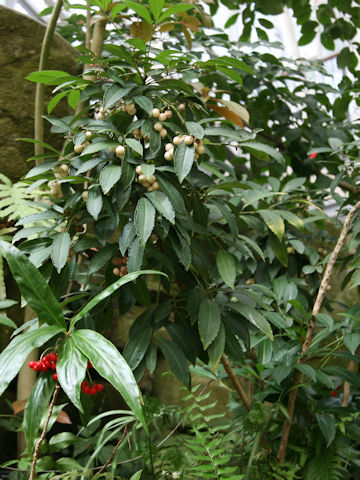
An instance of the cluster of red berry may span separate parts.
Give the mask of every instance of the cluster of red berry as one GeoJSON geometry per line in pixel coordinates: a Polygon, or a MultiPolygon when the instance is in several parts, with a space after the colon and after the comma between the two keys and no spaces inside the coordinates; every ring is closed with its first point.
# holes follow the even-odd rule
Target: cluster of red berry
{"type": "Polygon", "coordinates": [[[96,394],[97,392],[101,392],[103,389],[104,388],[102,384],[92,384],[91,386],[89,385],[84,381],[81,384],[81,389],[84,394],[88,394],[92,396],[96,394]]]}
{"type": "MultiPolygon", "coordinates": [[[[54,370],[56,370],[56,365],[58,356],[56,353],[52,352],[48,354],[42,357],[43,358],[39,361],[30,361],[29,363],[29,367],[33,369],[34,371],[39,372],[41,371],[44,372],[48,371],[49,369],[54,370]]],[[[56,371],[52,376],[55,381],[57,381],[58,380],[56,371]]]]}
{"type": "MultiPolygon", "coordinates": [[[[42,357],[40,361],[30,361],[28,365],[33,369],[37,372],[46,372],[50,369],[55,371],[51,377],[56,381],[58,381],[58,377],[56,371],[56,367],[58,356],[55,352],[52,352],[42,357]]],[[[84,394],[94,395],[98,392],[102,391],[104,387],[102,384],[96,384],[88,385],[84,380],[81,384],[81,389],[84,394]]],[[[93,367],[90,361],[88,361],[87,369],[93,368],[93,367]]]]}

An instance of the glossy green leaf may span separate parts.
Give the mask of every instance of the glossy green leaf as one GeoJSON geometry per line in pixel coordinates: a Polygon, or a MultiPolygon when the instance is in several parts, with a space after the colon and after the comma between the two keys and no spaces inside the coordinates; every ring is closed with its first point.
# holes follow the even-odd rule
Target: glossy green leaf
{"type": "Polygon", "coordinates": [[[23,427],[25,434],[26,443],[28,452],[31,455],[35,447],[35,443],[40,427],[40,423],[43,416],[48,409],[48,405],[56,384],[51,375],[42,373],[38,377],[27,402],[24,410],[23,427]]]}
{"type": "Polygon", "coordinates": [[[183,3],[181,3],[173,6],[164,11],[162,15],[161,15],[159,19],[159,23],[162,22],[169,17],[178,13],[180,13],[194,8],[194,5],[183,3]]]}
{"type": "Polygon", "coordinates": [[[90,275],[96,272],[105,266],[112,258],[117,251],[116,244],[108,244],[94,255],[90,261],[88,269],[88,274],[90,275]]]}
{"type": "Polygon", "coordinates": [[[121,99],[127,95],[134,87],[135,86],[123,87],[118,86],[120,85],[115,84],[108,88],[105,93],[103,101],[104,103],[104,108],[107,109],[113,106],[121,99]]]}
{"type": "Polygon", "coordinates": [[[80,311],[71,321],[71,328],[82,318],[98,304],[110,296],[118,289],[122,286],[128,283],[137,279],[141,275],[148,275],[146,274],[155,275],[162,275],[166,277],[168,276],[161,272],[153,270],[145,270],[129,273],[115,282],[106,288],[99,294],[95,297],[84,307],[80,311]]]}
{"type": "Polygon", "coordinates": [[[152,20],[149,12],[145,6],[136,2],[127,0],[124,3],[127,7],[136,12],[138,16],[142,18],[151,25],[152,24],[152,20]]]}
{"type": "Polygon", "coordinates": [[[206,298],[201,301],[198,314],[198,327],[200,335],[201,340],[205,349],[209,348],[208,347],[214,340],[219,331],[221,324],[221,313],[219,308],[215,301],[206,298]]]}
{"type": "Polygon", "coordinates": [[[225,347],[225,342],[226,338],[225,333],[225,329],[223,324],[221,324],[218,332],[215,338],[211,344],[209,346],[207,350],[209,357],[210,362],[214,365],[218,364],[223,353],[224,353],[225,347]]]}
{"type": "Polygon", "coordinates": [[[80,385],[84,378],[86,373],[87,363],[87,359],[77,347],[72,337],[70,336],[65,338],[60,347],[56,370],[58,376],[58,380],[62,388],[76,408],[83,412],[83,408],[80,399],[80,385]]]}
{"type": "Polygon", "coordinates": [[[298,370],[309,378],[314,382],[316,382],[316,372],[314,368],[309,365],[305,364],[297,364],[296,367],[297,371],[298,370]]]}
{"type": "Polygon", "coordinates": [[[159,18],[161,14],[161,12],[164,6],[165,1],[163,0],[149,0],[150,9],[156,22],[159,18]]]}
{"type": "Polygon", "coordinates": [[[67,232],[61,232],[56,235],[52,247],[51,254],[51,258],[52,262],[56,269],[59,274],[62,269],[66,264],[70,249],[70,234],[67,232]]]}
{"type": "Polygon", "coordinates": [[[141,166],[142,172],[146,179],[150,179],[148,178],[155,173],[156,167],[154,164],[150,164],[142,163],[141,166]]]}
{"type": "Polygon", "coordinates": [[[360,344],[360,333],[350,332],[352,333],[346,333],[343,340],[345,345],[349,351],[354,355],[356,351],[360,344]]]}
{"type": "Polygon", "coordinates": [[[323,435],[326,441],[326,447],[329,447],[330,445],[333,441],[335,437],[336,431],[335,419],[333,415],[328,413],[315,413],[315,416],[321,432],[323,435]]]}
{"type": "Polygon", "coordinates": [[[188,121],[184,123],[189,133],[198,139],[203,139],[204,135],[204,128],[199,124],[195,122],[189,121],[188,121]]]}
{"type": "Polygon", "coordinates": [[[171,223],[174,224],[175,222],[175,212],[173,207],[169,199],[163,192],[159,191],[154,191],[146,194],[147,197],[151,202],[159,213],[171,223]]]}
{"type": "Polygon", "coordinates": [[[147,352],[145,356],[145,363],[146,367],[152,375],[156,367],[157,361],[157,349],[155,345],[154,344],[150,344],[147,352]]]}
{"type": "Polygon", "coordinates": [[[182,141],[175,151],[174,164],[175,171],[179,179],[180,183],[183,181],[190,172],[195,158],[195,150],[193,146],[188,146],[182,141]]]}
{"type": "Polygon", "coordinates": [[[280,214],[273,210],[258,210],[258,212],[261,216],[271,231],[276,235],[280,242],[281,242],[282,239],[284,234],[285,229],[284,222],[280,214]]]}
{"type": "Polygon", "coordinates": [[[162,338],[158,338],[158,343],[161,350],[167,360],[168,360],[171,370],[178,379],[188,388],[190,388],[190,381],[191,383],[190,373],[187,360],[184,354],[177,344],[170,341],[162,338]]]}
{"type": "Polygon", "coordinates": [[[138,472],[134,473],[130,479],[131,480],[140,480],[143,470],[139,470],[138,472]]]}
{"type": "Polygon", "coordinates": [[[257,346],[258,350],[258,359],[257,363],[261,364],[262,365],[267,365],[271,361],[273,350],[273,343],[270,339],[269,337],[265,337],[257,346]]]}
{"type": "Polygon", "coordinates": [[[128,253],[127,268],[129,273],[137,271],[141,268],[143,261],[144,251],[144,247],[141,243],[139,238],[137,236],[132,242],[129,247],[128,253]]]}
{"type": "Polygon", "coordinates": [[[125,256],[127,250],[135,238],[136,234],[135,226],[133,221],[129,221],[124,227],[121,233],[119,240],[119,249],[122,256],[125,256]]]}
{"type": "MultiPolygon", "coordinates": [[[[143,96],[139,95],[141,96],[135,96],[133,97],[133,101],[149,115],[151,115],[152,111],[154,107],[152,102],[150,98],[143,96]]],[[[156,1],[158,0],[154,0],[156,1]]]]}
{"type": "Polygon", "coordinates": [[[151,328],[146,328],[138,331],[132,336],[130,338],[123,351],[123,355],[128,364],[133,371],[134,371],[144,357],[149,345],[151,336],[151,328]]]}
{"type": "Polygon", "coordinates": [[[255,326],[272,340],[273,340],[273,335],[271,327],[269,323],[265,317],[259,312],[253,308],[238,302],[230,302],[226,305],[231,309],[239,313],[243,316],[255,326]]]}
{"type": "Polygon", "coordinates": [[[33,349],[41,346],[57,334],[64,331],[61,327],[44,325],[34,330],[30,330],[20,335],[16,336],[0,354],[0,395],[3,393],[9,384],[17,374],[24,363],[28,355],[33,349]]]}
{"type": "Polygon", "coordinates": [[[176,212],[183,214],[187,213],[184,200],[181,194],[174,185],[173,185],[160,175],[157,175],[157,180],[162,190],[170,200],[170,201],[174,208],[176,212]]]}
{"type": "Polygon", "coordinates": [[[37,314],[41,323],[46,323],[50,325],[56,325],[65,328],[66,324],[62,310],[44,277],[41,274],[27,258],[26,256],[15,247],[4,241],[0,241],[0,250],[6,259],[14,277],[24,298],[27,302],[37,314]]]}
{"type": "Polygon", "coordinates": [[[155,209],[153,205],[150,201],[145,198],[141,198],[138,202],[135,211],[134,221],[137,234],[139,238],[142,245],[145,245],[153,230],[155,221],[155,209]]]}
{"type": "Polygon", "coordinates": [[[103,200],[101,191],[99,187],[93,187],[88,190],[88,196],[86,202],[86,207],[90,215],[96,220],[97,220],[100,213],[102,209],[103,204],[103,200]]]}
{"type": "Polygon", "coordinates": [[[128,146],[130,148],[141,156],[143,156],[143,147],[140,141],[137,140],[133,138],[126,138],[125,141],[128,146]]]}
{"type": "Polygon", "coordinates": [[[119,392],[129,407],[142,424],[145,430],[149,431],[142,410],[142,405],[141,394],[131,369],[113,344],[97,332],[86,329],[82,329],[74,332],[72,336],[77,348],[89,359],[93,366],[100,375],[111,383],[119,392]]]}
{"type": "Polygon", "coordinates": [[[99,178],[99,182],[103,191],[104,194],[108,193],[112,188],[119,180],[121,175],[121,166],[117,165],[107,165],[101,170],[99,178]]]}
{"type": "Polygon", "coordinates": [[[110,147],[111,148],[117,147],[119,145],[118,142],[116,142],[108,140],[109,141],[100,141],[92,143],[86,147],[83,151],[80,156],[82,156],[91,154],[103,151],[108,151],[110,147]]]}
{"type": "Polygon", "coordinates": [[[8,327],[17,329],[17,325],[9,318],[6,315],[0,314],[0,325],[8,326],[8,327]]]}
{"type": "Polygon", "coordinates": [[[216,257],[216,263],[218,271],[221,277],[225,284],[229,286],[230,288],[234,289],[235,282],[236,278],[236,265],[234,257],[228,252],[224,250],[219,250],[216,257]]]}
{"type": "MultiPolygon", "coordinates": [[[[250,149],[254,151],[259,151],[267,154],[270,156],[279,163],[283,165],[285,165],[285,160],[282,154],[277,150],[269,145],[256,142],[242,142],[241,145],[242,149],[244,147],[250,149]]],[[[253,154],[256,155],[256,153],[253,154]]]]}

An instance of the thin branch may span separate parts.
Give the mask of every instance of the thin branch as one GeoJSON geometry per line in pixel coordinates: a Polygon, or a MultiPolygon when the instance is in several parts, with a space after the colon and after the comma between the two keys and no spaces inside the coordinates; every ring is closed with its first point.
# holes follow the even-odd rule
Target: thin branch
{"type": "MultiPolygon", "coordinates": [[[[345,380],[343,387],[343,397],[342,401],[341,406],[346,408],[349,404],[351,391],[350,383],[346,381],[345,380]]],[[[350,360],[347,370],[351,372],[354,372],[356,368],[356,363],[354,360],[350,360]]],[[[358,355],[360,354],[360,345],[356,350],[355,354],[358,355]]]]}
{"type": "Polygon", "coordinates": [[[251,403],[246,394],[245,390],[240,381],[233,370],[230,363],[227,358],[225,354],[222,354],[221,358],[221,362],[223,365],[233,385],[239,396],[247,411],[250,411],[251,407],[251,403]]]}
{"type": "MultiPolygon", "coordinates": [[[[63,0],[57,0],[51,15],[51,17],[46,29],[41,49],[39,65],[39,71],[45,70],[47,67],[50,50],[54,35],[55,29],[60,13],[63,4],[63,0]]],[[[44,121],[42,117],[44,112],[45,85],[43,84],[37,83],[36,87],[35,104],[35,131],[34,136],[36,140],[43,142],[44,138],[44,121]]],[[[34,150],[36,155],[40,155],[44,153],[43,145],[35,144],[34,150]]],[[[36,166],[43,162],[41,159],[36,159],[36,166]]]]}
{"type": "Polygon", "coordinates": [[[105,463],[100,469],[92,478],[91,480],[95,480],[108,466],[111,462],[118,448],[119,448],[123,441],[127,433],[127,426],[124,427],[123,433],[120,439],[115,446],[106,462],[105,463]]]}
{"type": "MultiPolygon", "coordinates": [[[[316,317],[320,310],[333,273],[335,264],[338,256],[343,246],[352,220],[355,214],[360,208],[360,200],[351,209],[347,215],[336,245],[331,255],[321,282],[312,312],[312,316],[307,331],[305,340],[302,347],[301,353],[297,361],[298,364],[305,363],[306,359],[305,354],[309,351],[315,332],[317,322],[316,317]]],[[[297,370],[294,376],[292,388],[288,400],[288,417],[284,422],[280,444],[277,457],[280,463],[284,462],[293,418],[295,409],[295,404],[299,386],[301,379],[301,373],[297,370]]]]}
{"type": "Polygon", "coordinates": [[[48,424],[52,414],[54,405],[60,388],[59,384],[57,384],[55,388],[51,402],[49,406],[49,409],[45,424],[41,435],[35,447],[34,453],[33,455],[32,466],[29,478],[29,480],[34,480],[35,478],[35,470],[39,452],[40,447],[42,443],[45,438],[47,431],[48,424]]]}

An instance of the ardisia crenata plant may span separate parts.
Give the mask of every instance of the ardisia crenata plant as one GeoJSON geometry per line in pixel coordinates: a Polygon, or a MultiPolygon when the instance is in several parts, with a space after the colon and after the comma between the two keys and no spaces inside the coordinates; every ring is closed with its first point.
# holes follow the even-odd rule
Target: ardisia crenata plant
{"type": "MultiPolygon", "coordinates": [[[[23,425],[33,480],[47,428],[46,422],[38,439],[40,418],[50,419],[60,387],[80,413],[85,427],[89,421],[86,404],[102,388],[89,377],[89,366],[117,389],[130,409],[131,420],[116,419],[118,440],[99,473],[114,465],[112,475],[125,473],[116,469],[115,453],[129,440],[128,423],[135,422],[131,439],[144,434],[149,444],[142,454],[145,478],[169,478],[168,464],[183,478],[299,478],[350,478],[359,459],[355,451],[359,436],[349,419],[357,421],[358,398],[352,395],[360,385],[356,370],[360,340],[357,297],[338,296],[348,283],[355,287],[360,284],[355,252],[359,251],[357,125],[344,124],[339,99],[343,92],[351,99],[351,78],[345,77],[338,89],[308,79],[320,66],[315,63],[282,59],[275,45],[268,45],[272,53],[263,53],[258,45],[231,42],[222,31],[208,35],[209,18],[200,3],[170,4],[160,0],[112,2],[106,0],[86,2],[87,18],[73,28],[61,29],[73,39],[82,39],[84,22],[94,22],[92,43],[79,47],[85,74],[73,77],[65,72],[42,69],[27,76],[28,80],[55,87],[44,118],[52,124],[52,131],[64,136],[64,150],[58,151],[37,137],[34,144],[44,149],[32,158],[36,163],[23,180],[39,192],[35,204],[39,212],[19,218],[11,243],[2,240],[0,248],[27,304],[38,316],[15,331],[15,337],[0,355],[0,393],[4,392],[34,347],[45,348],[40,359],[29,366],[40,374],[25,408],[23,425]],[[155,420],[144,407],[137,382],[156,369],[158,355],[166,357],[172,373],[190,390],[192,370],[227,384],[236,396],[226,414],[233,415],[235,428],[195,416],[176,424],[169,438],[180,443],[184,430],[187,436],[181,455],[183,466],[160,452],[155,420]],[[103,335],[135,305],[142,307],[129,332],[129,339],[122,353],[103,335]],[[61,119],[52,114],[58,102],[66,97],[75,114],[61,119]],[[339,218],[330,218],[324,210],[331,198],[340,210],[339,218]],[[331,281],[335,267],[344,285],[331,281]],[[228,456],[224,445],[232,446],[228,456]]],[[[81,465],[86,473],[106,443],[103,432],[95,449],[81,465]]]]}

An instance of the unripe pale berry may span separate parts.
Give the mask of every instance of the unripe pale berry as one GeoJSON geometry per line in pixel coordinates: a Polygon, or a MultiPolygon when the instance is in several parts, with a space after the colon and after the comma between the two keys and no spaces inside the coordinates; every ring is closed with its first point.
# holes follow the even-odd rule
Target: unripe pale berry
{"type": "Polygon", "coordinates": [[[124,156],[125,152],[125,147],[122,145],[120,145],[116,147],[115,153],[118,158],[122,158],[124,156]]]}
{"type": "Polygon", "coordinates": [[[180,136],[177,136],[173,138],[173,143],[176,147],[177,146],[181,143],[182,140],[180,136]]]}
{"type": "Polygon", "coordinates": [[[141,166],[139,164],[136,168],[136,172],[139,176],[140,175],[143,173],[142,170],[141,166]]]}
{"type": "Polygon", "coordinates": [[[81,153],[84,149],[85,148],[84,144],[80,144],[82,145],[75,145],[74,147],[74,151],[77,153],[81,153]]]}
{"type": "Polygon", "coordinates": [[[166,121],[167,117],[165,113],[161,113],[159,116],[159,120],[162,121],[166,121]]]}
{"type": "Polygon", "coordinates": [[[130,115],[135,115],[136,113],[136,109],[134,104],[129,104],[125,106],[126,112],[130,115]]]}
{"type": "Polygon", "coordinates": [[[159,134],[161,138],[165,138],[166,137],[168,132],[167,131],[166,129],[162,129],[159,133],[159,134]]]}
{"type": "Polygon", "coordinates": [[[113,273],[115,276],[119,276],[120,272],[119,268],[115,268],[113,269],[113,273]]]}
{"type": "Polygon", "coordinates": [[[158,123],[155,123],[153,129],[154,127],[154,130],[159,132],[162,131],[163,128],[161,123],[160,122],[156,122],[158,123]]]}
{"type": "Polygon", "coordinates": [[[199,145],[197,149],[197,153],[200,155],[205,153],[205,147],[203,145],[199,145]]]}
{"type": "Polygon", "coordinates": [[[186,137],[185,135],[184,141],[186,145],[190,145],[193,144],[194,140],[195,139],[191,136],[187,135],[186,137]]]}
{"type": "Polygon", "coordinates": [[[152,117],[157,118],[159,117],[160,113],[159,109],[155,108],[152,111],[152,117]]]}
{"type": "Polygon", "coordinates": [[[150,192],[154,191],[154,190],[153,186],[149,186],[147,189],[149,193],[150,192]]]}
{"type": "Polygon", "coordinates": [[[115,147],[109,147],[109,151],[112,153],[115,153],[116,149],[115,147]]]}
{"type": "Polygon", "coordinates": [[[95,114],[95,119],[97,120],[101,120],[105,119],[105,114],[100,112],[99,112],[95,114]]]}
{"type": "Polygon", "coordinates": [[[186,105],[183,103],[179,104],[179,107],[178,107],[180,111],[185,111],[186,105]]]}
{"type": "Polygon", "coordinates": [[[174,145],[171,143],[167,143],[165,146],[165,151],[169,151],[169,150],[173,149],[174,145]]]}
{"type": "Polygon", "coordinates": [[[174,160],[173,159],[173,152],[172,154],[169,150],[168,152],[165,152],[164,156],[165,160],[170,161],[174,160]]]}
{"type": "Polygon", "coordinates": [[[82,194],[82,199],[85,201],[87,201],[88,195],[88,191],[84,191],[82,194]]]}
{"type": "Polygon", "coordinates": [[[166,109],[165,114],[168,119],[172,117],[172,112],[171,110],[167,110],[166,109]]]}
{"type": "Polygon", "coordinates": [[[92,137],[92,132],[90,131],[86,131],[85,134],[86,138],[89,139],[92,137]]]}
{"type": "Polygon", "coordinates": [[[154,175],[152,175],[147,179],[149,183],[154,184],[152,183],[156,182],[156,176],[154,175]]]}
{"type": "Polygon", "coordinates": [[[69,168],[67,164],[61,164],[60,167],[60,171],[65,174],[68,174],[69,170],[69,168]]]}
{"type": "Polygon", "coordinates": [[[159,186],[158,182],[155,182],[152,186],[153,189],[156,190],[160,190],[160,186],[159,186]]]}
{"type": "Polygon", "coordinates": [[[143,182],[146,180],[145,175],[141,174],[140,174],[138,178],[138,181],[142,183],[143,182]]]}
{"type": "Polygon", "coordinates": [[[151,184],[146,180],[142,182],[142,185],[146,188],[150,186],[151,184]]]}
{"type": "Polygon", "coordinates": [[[195,153],[194,157],[196,161],[199,157],[199,154],[197,153],[195,153]]]}

